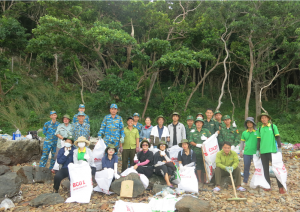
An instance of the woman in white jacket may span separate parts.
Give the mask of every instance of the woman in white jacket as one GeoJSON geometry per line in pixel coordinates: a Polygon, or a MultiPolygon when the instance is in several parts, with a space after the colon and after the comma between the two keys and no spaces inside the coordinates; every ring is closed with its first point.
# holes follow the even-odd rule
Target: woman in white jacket
{"type": "Polygon", "coordinates": [[[169,142],[170,140],[170,136],[168,128],[162,125],[166,122],[164,117],[161,115],[159,115],[156,119],[157,125],[153,127],[150,136],[150,141],[154,148],[157,148],[157,145],[161,142],[159,141],[164,141],[169,142]]]}

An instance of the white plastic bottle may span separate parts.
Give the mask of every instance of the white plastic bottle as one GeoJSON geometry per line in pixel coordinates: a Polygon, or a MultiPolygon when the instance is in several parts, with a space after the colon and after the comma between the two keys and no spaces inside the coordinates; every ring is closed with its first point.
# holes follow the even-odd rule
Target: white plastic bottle
{"type": "Polygon", "coordinates": [[[18,128],[15,134],[15,140],[20,140],[21,138],[21,132],[19,130],[18,128]]]}

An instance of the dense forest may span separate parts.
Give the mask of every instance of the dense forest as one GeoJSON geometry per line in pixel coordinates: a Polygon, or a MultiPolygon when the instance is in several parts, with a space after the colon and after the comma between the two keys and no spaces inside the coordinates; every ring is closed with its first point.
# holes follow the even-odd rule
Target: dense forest
{"type": "Polygon", "coordinates": [[[0,30],[0,130],[10,134],[18,128],[23,134],[30,130],[38,130],[49,117],[49,110],[56,110],[60,118],[66,113],[74,116],[80,103],[86,104],[86,113],[91,117],[91,135],[96,136],[103,118],[107,114],[110,103],[118,103],[119,113],[124,119],[136,112],[140,113],[142,119],[149,115],[152,119],[162,113],[170,123],[173,110],[179,112],[184,123],[187,115],[195,115],[199,112],[205,113],[206,108],[220,109],[222,113],[230,115],[242,132],[245,118],[249,116],[255,117],[263,111],[268,112],[279,129],[283,142],[299,143],[300,104],[300,76],[299,72],[300,50],[300,2],[244,1],[237,2],[227,1],[204,2],[200,1],[156,1],[152,2],[140,1],[115,2],[105,1],[27,1],[1,1],[0,30]]]}

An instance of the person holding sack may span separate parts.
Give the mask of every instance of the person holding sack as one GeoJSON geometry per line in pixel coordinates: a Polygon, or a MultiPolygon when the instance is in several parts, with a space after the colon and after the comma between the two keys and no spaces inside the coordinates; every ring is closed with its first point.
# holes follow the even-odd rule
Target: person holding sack
{"type": "MultiPolygon", "coordinates": [[[[270,117],[267,113],[263,113],[256,118],[263,123],[262,124],[262,125],[259,129],[257,135],[257,148],[256,155],[261,158],[262,163],[264,171],[264,175],[271,188],[271,185],[269,173],[269,164],[270,160],[272,163],[272,153],[281,152],[282,152],[281,147],[281,142],[279,132],[277,126],[268,122],[271,120],[271,115],[270,117]],[[277,145],[278,147],[278,151],[277,149],[277,145]]],[[[279,189],[279,190],[280,195],[285,193],[283,186],[277,178],[276,178],[279,189]]],[[[265,191],[269,191],[272,189],[266,189],[264,188],[265,191]]]]}
{"type": "Polygon", "coordinates": [[[68,165],[71,163],[73,163],[73,155],[74,151],[76,151],[75,147],[73,145],[74,141],[72,136],[68,136],[70,137],[64,138],[62,139],[65,140],[64,148],[63,146],[58,152],[57,159],[58,164],[62,164],[62,168],[58,171],[54,177],[54,182],[53,191],[54,193],[58,193],[59,187],[61,182],[64,178],[69,177],[68,165]]]}
{"type": "Polygon", "coordinates": [[[142,151],[137,153],[136,157],[134,159],[134,163],[136,163],[133,168],[138,172],[138,173],[143,174],[148,178],[149,178],[152,176],[153,172],[153,152],[149,150],[149,149],[151,145],[149,141],[147,140],[143,140],[140,145],[140,146],[142,149],[142,151]]]}
{"type": "Polygon", "coordinates": [[[109,168],[114,170],[114,179],[119,179],[120,177],[120,176],[117,171],[118,165],[118,161],[117,150],[113,144],[108,144],[107,148],[105,150],[105,155],[102,159],[102,167],[104,170],[109,168]]]}
{"type": "Polygon", "coordinates": [[[159,151],[154,154],[154,166],[155,174],[161,176],[163,176],[166,182],[169,187],[173,187],[174,186],[170,183],[170,179],[176,169],[173,162],[170,160],[170,156],[168,152],[165,152],[165,151],[168,147],[167,143],[164,141],[162,141],[158,146],[159,151]]]}
{"type": "Polygon", "coordinates": [[[240,152],[240,157],[244,159],[244,177],[243,181],[242,186],[247,186],[248,184],[250,165],[251,167],[251,162],[253,159],[253,155],[256,154],[257,144],[257,139],[256,124],[253,117],[249,117],[245,120],[244,125],[246,129],[247,130],[243,132],[241,137],[240,152]],[[243,154],[243,150],[244,148],[244,152],[243,154]]]}
{"type": "Polygon", "coordinates": [[[221,189],[220,184],[221,186],[221,180],[222,176],[230,176],[230,171],[235,181],[234,182],[238,191],[246,191],[246,189],[242,187],[241,186],[241,177],[240,168],[238,167],[239,161],[238,156],[236,152],[231,150],[231,143],[226,141],[223,144],[222,150],[217,153],[215,162],[216,161],[215,177],[216,187],[212,190],[215,192],[219,192],[221,189]]]}
{"type": "Polygon", "coordinates": [[[195,166],[196,160],[196,156],[194,152],[189,147],[190,145],[188,140],[187,139],[183,139],[180,144],[178,145],[184,149],[178,152],[178,159],[180,173],[181,171],[182,173],[185,169],[185,167],[191,167],[195,166]]]}
{"type": "Polygon", "coordinates": [[[86,161],[90,165],[92,173],[92,178],[94,183],[96,183],[95,179],[96,167],[94,163],[94,160],[92,152],[90,148],[87,147],[90,145],[90,141],[88,141],[85,137],[81,136],[74,142],[75,146],[78,146],[78,150],[77,148],[74,152],[73,158],[74,164],[78,164],[82,161],[86,161]]]}
{"type": "Polygon", "coordinates": [[[168,128],[163,125],[166,121],[164,117],[161,115],[159,115],[156,119],[157,124],[154,128],[153,126],[150,136],[150,138],[151,144],[155,147],[153,148],[157,148],[157,145],[162,141],[170,142],[170,136],[168,128]]]}

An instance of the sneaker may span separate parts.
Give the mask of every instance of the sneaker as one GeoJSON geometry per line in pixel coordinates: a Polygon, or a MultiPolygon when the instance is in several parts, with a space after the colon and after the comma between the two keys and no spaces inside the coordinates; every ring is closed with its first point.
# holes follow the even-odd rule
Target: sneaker
{"type": "Polygon", "coordinates": [[[248,185],[248,183],[246,183],[242,182],[241,186],[243,187],[247,187],[248,185]]]}

